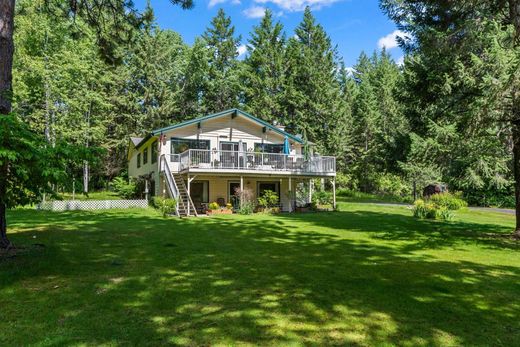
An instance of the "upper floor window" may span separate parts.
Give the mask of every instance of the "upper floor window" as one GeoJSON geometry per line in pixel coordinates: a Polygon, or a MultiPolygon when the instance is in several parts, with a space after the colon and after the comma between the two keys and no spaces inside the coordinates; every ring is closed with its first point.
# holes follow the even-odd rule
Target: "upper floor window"
{"type": "Polygon", "coordinates": [[[254,147],[255,152],[275,153],[283,153],[284,148],[284,144],[269,144],[263,143],[265,144],[259,143],[255,143],[255,149],[254,147]]]}
{"type": "Polygon", "coordinates": [[[141,166],[141,153],[138,153],[137,156],[137,168],[140,168],[141,166]]]}
{"type": "Polygon", "coordinates": [[[148,160],[148,148],[145,148],[143,151],[143,165],[147,164],[148,160]]]}
{"type": "Polygon", "coordinates": [[[157,162],[158,152],[158,142],[157,140],[153,142],[151,146],[151,162],[152,164],[157,162]]]}
{"type": "Polygon", "coordinates": [[[210,150],[210,140],[183,139],[179,138],[171,138],[171,154],[179,154],[184,152],[189,149],[195,149],[210,150]]]}

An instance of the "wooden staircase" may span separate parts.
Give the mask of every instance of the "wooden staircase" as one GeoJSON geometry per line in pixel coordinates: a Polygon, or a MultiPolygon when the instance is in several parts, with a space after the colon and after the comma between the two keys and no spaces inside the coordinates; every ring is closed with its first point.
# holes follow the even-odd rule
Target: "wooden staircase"
{"type": "Polygon", "coordinates": [[[192,200],[187,191],[186,185],[182,175],[178,174],[173,174],[173,178],[176,185],[178,189],[179,195],[177,199],[178,203],[179,216],[198,216],[197,212],[192,200]]]}
{"type": "Polygon", "coordinates": [[[180,217],[191,216],[198,216],[196,209],[191,198],[188,193],[183,177],[179,174],[172,174],[172,171],[170,170],[168,162],[164,156],[161,156],[161,172],[164,173],[167,190],[170,197],[176,199],[177,202],[176,215],[180,217]]]}

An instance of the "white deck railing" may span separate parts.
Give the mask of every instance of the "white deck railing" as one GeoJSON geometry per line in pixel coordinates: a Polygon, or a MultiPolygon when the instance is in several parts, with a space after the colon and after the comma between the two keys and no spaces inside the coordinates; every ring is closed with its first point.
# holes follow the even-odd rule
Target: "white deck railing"
{"type": "Polygon", "coordinates": [[[242,152],[238,151],[204,150],[190,149],[180,154],[175,154],[171,155],[171,162],[178,163],[178,165],[172,165],[172,169],[177,166],[179,171],[193,169],[212,170],[255,170],[253,171],[291,172],[315,174],[332,174],[336,172],[336,164],[335,157],[323,156],[314,156],[307,158],[302,155],[291,155],[272,153],[242,152]]]}

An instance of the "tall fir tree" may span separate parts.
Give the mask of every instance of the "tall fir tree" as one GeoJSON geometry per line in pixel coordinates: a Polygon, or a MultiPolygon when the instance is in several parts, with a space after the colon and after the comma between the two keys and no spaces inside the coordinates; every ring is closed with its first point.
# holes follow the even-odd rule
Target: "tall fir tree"
{"type": "MultiPolygon", "coordinates": [[[[337,53],[324,29],[316,22],[308,6],[304,13],[303,20],[295,30],[296,34],[294,38],[289,39],[286,55],[287,75],[285,84],[287,117],[285,122],[291,131],[298,133],[306,133],[309,140],[316,143],[318,151],[337,156],[341,159],[346,150],[346,137],[348,137],[348,127],[350,120],[345,104],[345,100],[341,97],[340,72],[341,66],[337,59],[337,53]]],[[[339,161],[339,167],[343,167],[343,162],[339,161]]]]}
{"type": "Polygon", "coordinates": [[[235,28],[231,22],[231,18],[227,16],[223,9],[219,9],[218,14],[212,19],[210,27],[205,32],[202,36],[208,48],[209,68],[206,89],[203,93],[205,108],[210,112],[215,112],[220,111],[238,106],[240,90],[238,68],[238,49],[241,37],[235,37],[235,28]]]}
{"type": "Polygon", "coordinates": [[[285,97],[284,90],[285,72],[285,49],[286,39],[281,22],[273,22],[273,14],[271,10],[267,9],[259,25],[254,27],[249,41],[248,48],[249,55],[244,62],[244,68],[241,78],[244,91],[244,98],[243,100],[246,110],[265,120],[282,122],[286,117],[286,112],[283,101],[285,97]]]}
{"type": "Polygon", "coordinates": [[[449,163],[440,154],[429,159],[441,167],[444,177],[467,190],[481,190],[496,189],[508,179],[504,158],[508,153],[515,183],[516,213],[517,220],[516,235],[520,237],[520,77],[518,70],[520,64],[520,0],[497,1],[487,0],[480,1],[464,0],[453,2],[399,0],[382,0],[382,7],[401,29],[413,36],[413,40],[402,40],[401,44],[411,55],[406,64],[406,86],[403,92],[408,116],[415,132],[420,136],[436,145],[447,144],[451,154],[449,163]],[[450,141],[440,140],[450,136],[450,141]]]}

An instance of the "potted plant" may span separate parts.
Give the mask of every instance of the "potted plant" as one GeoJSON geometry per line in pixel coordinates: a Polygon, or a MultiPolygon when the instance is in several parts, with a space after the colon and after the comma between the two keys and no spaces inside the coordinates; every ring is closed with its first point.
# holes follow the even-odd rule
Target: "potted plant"
{"type": "Polygon", "coordinates": [[[208,205],[208,210],[206,211],[208,215],[227,214],[232,214],[232,208],[231,204],[227,203],[226,207],[221,207],[217,202],[213,202],[208,205]]]}

